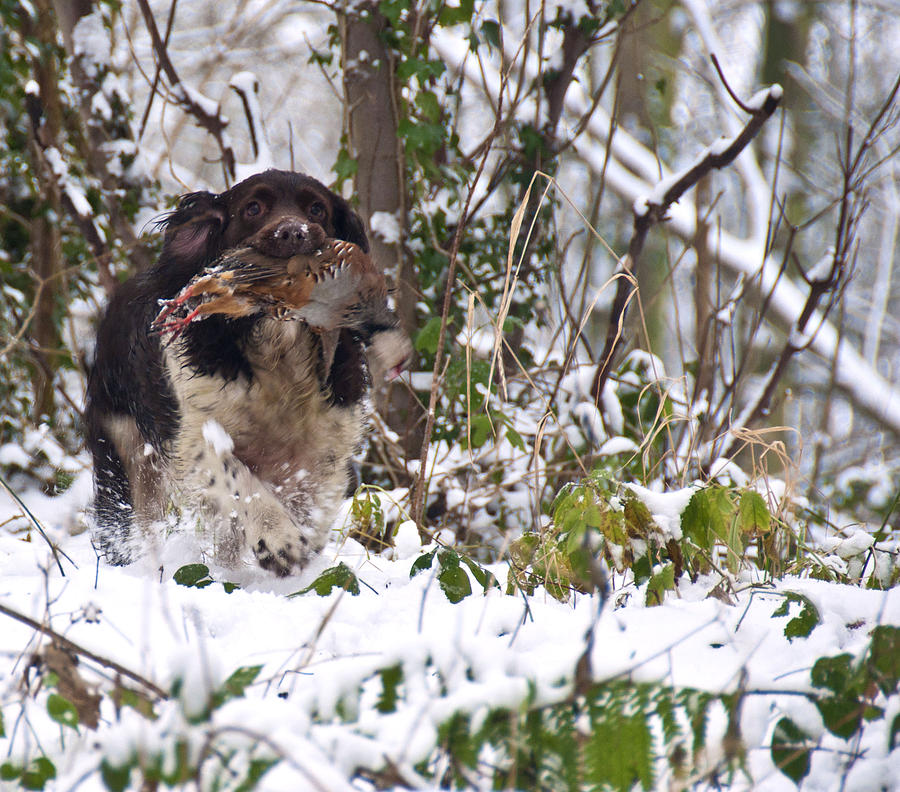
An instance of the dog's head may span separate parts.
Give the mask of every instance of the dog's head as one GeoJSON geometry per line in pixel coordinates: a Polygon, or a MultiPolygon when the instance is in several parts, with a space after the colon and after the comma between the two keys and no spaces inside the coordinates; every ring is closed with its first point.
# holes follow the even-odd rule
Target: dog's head
{"type": "Polygon", "coordinates": [[[187,265],[206,263],[230,248],[249,246],[270,257],[285,258],[301,253],[312,253],[328,238],[346,239],[368,252],[368,242],[361,219],[342,198],[311,177],[289,171],[270,170],[249,177],[223,193],[196,192],[183,196],[176,209],[161,222],[165,232],[163,259],[187,265]]]}

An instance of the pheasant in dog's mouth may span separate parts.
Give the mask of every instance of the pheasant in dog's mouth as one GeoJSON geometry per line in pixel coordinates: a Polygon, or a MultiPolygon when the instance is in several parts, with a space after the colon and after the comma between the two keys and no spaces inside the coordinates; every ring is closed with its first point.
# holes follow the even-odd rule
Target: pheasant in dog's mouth
{"type": "Polygon", "coordinates": [[[407,338],[398,331],[397,319],[390,307],[387,285],[383,274],[359,246],[343,240],[327,239],[317,251],[284,258],[268,256],[250,247],[230,251],[193,278],[173,299],[160,301],[162,306],[151,328],[174,341],[191,323],[215,314],[234,319],[263,313],[277,319],[303,321],[321,337],[324,358],[329,367],[333,357],[339,331],[344,328],[354,331],[365,343],[370,344],[389,378],[394,378],[402,371],[411,352],[407,338]]]}

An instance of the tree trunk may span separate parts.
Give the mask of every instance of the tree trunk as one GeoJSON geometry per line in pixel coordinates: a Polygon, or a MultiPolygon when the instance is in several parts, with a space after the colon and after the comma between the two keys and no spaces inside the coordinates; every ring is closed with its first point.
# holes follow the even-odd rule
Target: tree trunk
{"type": "MultiPolygon", "coordinates": [[[[351,155],[357,163],[354,185],[360,212],[368,228],[373,257],[395,282],[396,311],[403,327],[412,336],[417,328],[415,309],[418,291],[418,283],[414,267],[404,248],[407,220],[404,155],[398,135],[398,122],[392,58],[379,36],[387,24],[374,2],[357,3],[343,19],[343,66],[345,99],[348,110],[348,143],[351,155]],[[396,218],[400,238],[391,241],[372,231],[371,221],[374,213],[385,213],[396,218]]],[[[391,428],[400,435],[402,446],[409,452],[416,453],[421,442],[421,406],[403,385],[395,384],[376,395],[376,403],[391,428]]]]}

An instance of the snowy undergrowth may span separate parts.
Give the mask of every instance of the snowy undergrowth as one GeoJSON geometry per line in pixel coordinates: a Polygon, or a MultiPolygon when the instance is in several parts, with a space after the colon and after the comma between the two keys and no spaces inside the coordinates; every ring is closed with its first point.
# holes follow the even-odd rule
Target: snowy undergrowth
{"type": "MultiPolygon", "coordinates": [[[[503,563],[483,566],[446,547],[422,546],[412,523],[402,523],[387,556],[376,556],[340,534],[304,575],[278,580],[252,567],[236,572],[184,565],[201,559],[202,548],[190,534],[175,534],[155,553],[124,569],[98,564],[87,534],[70,536],[67,526],[87,501],[89,482],[84,473],[60,499],[26,498],[25,503],[59,547],[59,566],[36,531],[0,533],[0,691],[4,731],[3,788],[104,790],[175,788],[266,790],[405,788],[657,788],[722,784],[734,789],[792,789],[796,779],[809,789],[898,789],[900,697],[897,693],[900,609],[897,593],[798,577],[773,580],[746,563],[735,569],[726,592],[716,571],[683,573],[653,594],[651,578],[613,573],[611,597],[579,593],[575,578],[566,594],[529,577],[503,563]],[[70,644],[12,617],[30,617],[70,644]]],[[[693,490],[668,493],[639,492],[655,525],[671,534],[689,523],[693,490]]],[[[11,502],[2,518],[18,514],[11,502]]]]}

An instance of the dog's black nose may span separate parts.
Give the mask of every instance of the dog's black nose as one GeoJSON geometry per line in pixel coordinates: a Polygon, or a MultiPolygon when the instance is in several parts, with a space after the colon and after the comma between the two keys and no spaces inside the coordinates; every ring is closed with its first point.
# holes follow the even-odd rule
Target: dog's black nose
{"type": "Polygon", "coordinates": [[[252,247],[269,256],[284,258],[299,254],[309,254],[321,247],[326,238],[325,232],[320,225],[297,218],[284,218],[264,228],[251,243],[252,247]]]}

